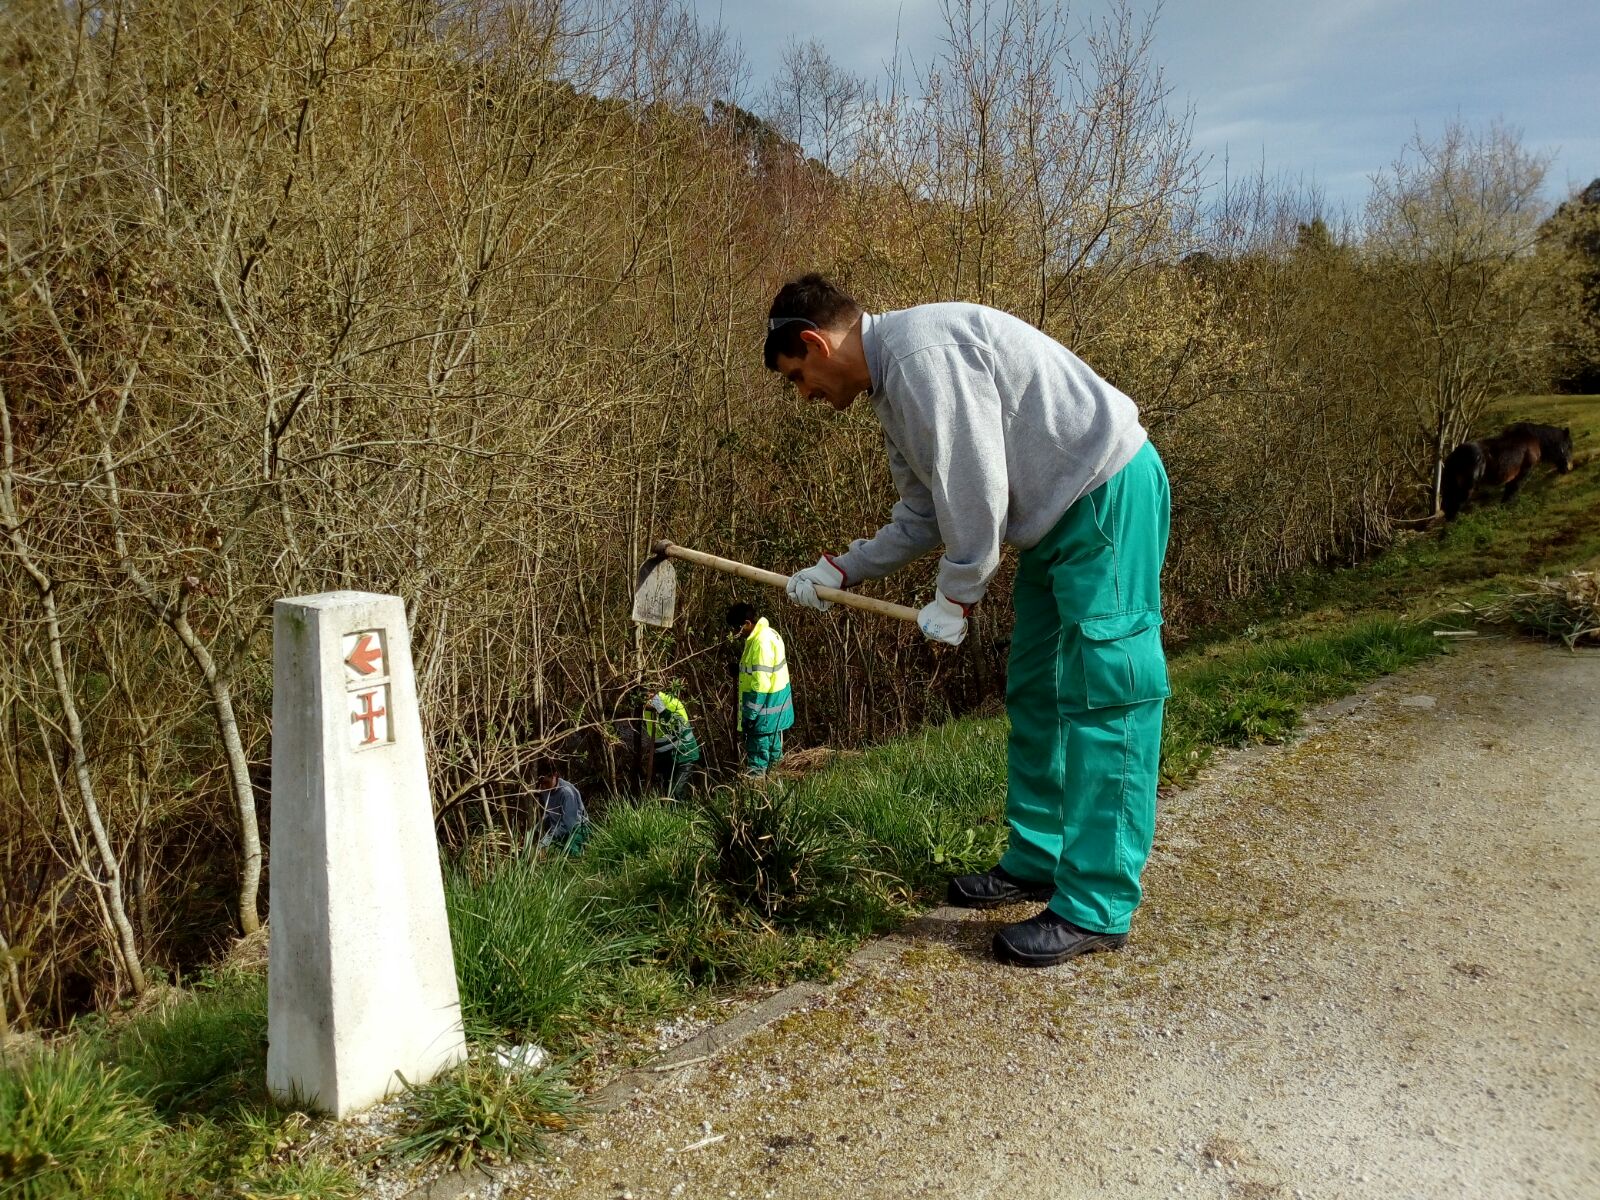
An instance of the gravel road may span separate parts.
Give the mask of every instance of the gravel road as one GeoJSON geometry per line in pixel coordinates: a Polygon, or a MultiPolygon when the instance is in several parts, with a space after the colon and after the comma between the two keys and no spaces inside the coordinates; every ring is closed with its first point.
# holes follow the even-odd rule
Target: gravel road
{"type": "Polygon", "coordinates": [[[730,1050],[676,1072],[591,1125],[552,1162],[484,1190],[484,1195],[631,1198],[1031,1197],[1436,1198],[1600,1198],[1600,656],[1493,639],[1381,683],[1318,714],[1295,744],[1229,755],[1192,788],[1165,801],[1142,908],[1128,949],[1037,973],[996,965],[986,953],[995,926],[1030,909],[973,915],[940,909],[899,936],[892,954],[852,968],[804,1006],[730,1050]]]}

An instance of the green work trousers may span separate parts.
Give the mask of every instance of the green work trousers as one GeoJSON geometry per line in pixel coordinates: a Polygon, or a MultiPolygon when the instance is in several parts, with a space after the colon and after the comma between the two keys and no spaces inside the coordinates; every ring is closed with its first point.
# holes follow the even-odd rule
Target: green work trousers
{"type": "Polygon", "coordinates": [[[1170,506],[1167,480],[1159,456],[1148,442],[1114,478],[1073,504],[1041,542],[1021,554],[1014,589],[1015,625],[1009,659],[1007,697],[1009,719],[1007,818],[1011,835],[1001,866],[1020,880],[1055,884],[1051,909],[1085,930],[1124,933],[1141,896],[1140,876],[1153,840],[1163,707],[1169,688],[1161,637],[1160,578],[1168,537],[1170,506]]]}
{"type": "Polygon", "coordinates": [[[756,733],[746,730],[744,737],[745,745],[746,771],[753,775],[763,775],[783,757],[783,731],[779,730],[768,733],[756,733]]]}
{"type": "Polygon", "coordinates": [[[700,769],[699,757],[688,761],[680,761],[670,752],[656,752],[652,769],[655,786],[673,800],[681,800],[690,789],[695,775],[700,769]]]}

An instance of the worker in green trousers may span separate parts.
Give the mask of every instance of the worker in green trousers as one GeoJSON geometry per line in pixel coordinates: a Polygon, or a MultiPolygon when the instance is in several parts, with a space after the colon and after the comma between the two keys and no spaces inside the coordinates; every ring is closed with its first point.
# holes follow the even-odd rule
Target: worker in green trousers
{"type": "Polygon", "coordinates": [[[1024,900],[1049,901],[1037,915],[1001,928],[993,943],[998,958],[1026,966],[1046,966],[1083,953],[1123,946],[1153,838],[1163,702],[1170,692],[1161,640],[1160,578],[1171,516],[1167,479],[1132,402],[1058,342],[1011,315],[981,305],[948,303],[871,315],[827,279],[809,274],[783,286],[770,307],[764,361],[806,396],[842,412],[865,392],[881,425],[898,502],[881,530],[791,576],[787,591],[795,602],[825,610],[818,586],[847,587],[888,574],[942,545],[936,592],[917,619],[927,638],[958,646],[1009,542],[1021,551],[1013,597],[1015,617],[1006,694],[1011,726],[1006,814],[1011,834],[1005,855],[991,870],[950,880],[950,903],[983,908],[1024,900]]]}
{"type": "Polygon", "coordinates": [[[1021,553],[1013,593],[1015,620],[1007,674],[1009,846],[999,865],[1015,879],[1052,881],[1051,910],[1084,929],[1124,935],[1141,895],[1139,879],[1153,839],[1163,708],[1168,686],[1162,644],[1159,581],[1167,543],[1169,502],[1166,476],[1154,448],[1147,443],[1113,478],[1071,506],[1041,542],[1021,553]]]}
{"type": "Polygon", "coordinates": [[[794,725],[794,712],[785,644],[780,634],[745,601],[731,605],[725,614],[730,639],[741,647],[738,669],[738,727],[743,745],[745,774],[753,779],[765,776],[783,758],[783,732],[794,725]]]}

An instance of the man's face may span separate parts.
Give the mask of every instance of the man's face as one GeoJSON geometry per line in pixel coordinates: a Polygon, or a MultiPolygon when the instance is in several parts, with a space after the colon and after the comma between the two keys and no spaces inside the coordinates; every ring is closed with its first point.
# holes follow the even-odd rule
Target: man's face
{"type": "Polygon", "coordinates": [[[862,391],[849,377],[849,373],[835,352],[836,348],[828,333],[804,329],[800,335],[808,350],[803,359],[780,354],[775,357],[776,370],[791,382],[802,397],[826,404],[837,411],[845,411],[862,391]]]}

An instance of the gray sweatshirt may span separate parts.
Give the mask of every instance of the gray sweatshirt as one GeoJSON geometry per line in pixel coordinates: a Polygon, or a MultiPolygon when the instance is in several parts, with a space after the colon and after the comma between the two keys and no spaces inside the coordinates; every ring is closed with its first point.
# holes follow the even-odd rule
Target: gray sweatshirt
{"type": "Polygon", "coordinates": [[[554,788],[535,792],[540,806],[540,818],[539,825],[540,845],[547,845],[552,842],[565,843],[580,827],[588,822],[586,810],[578,790],[572,783],[559,778],[554,788]]]}
{"type": "Polygon", "coordinates": [[[1148,440],[1134,404],[1062,345],[1021,320],[999,310],[967,303],[938,303],[861,318],[863,345],[872,382],[870,401],[883,428],[892,477],[900,496],[888,523],[869,539],[858,539],[835,560],[849,584],[883,576],[944,544],[937,589],[950,599],[969,606],[981,598],[999,563],[1002,541],[1025,549],[1038,543],[1073,503],[1114,476],[1148,440]]]}

